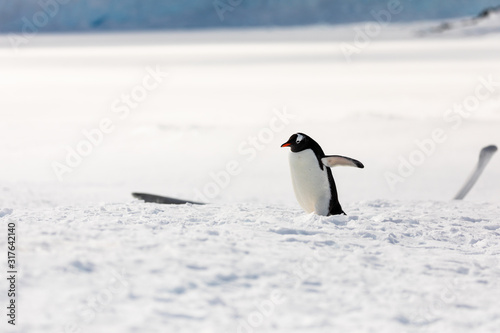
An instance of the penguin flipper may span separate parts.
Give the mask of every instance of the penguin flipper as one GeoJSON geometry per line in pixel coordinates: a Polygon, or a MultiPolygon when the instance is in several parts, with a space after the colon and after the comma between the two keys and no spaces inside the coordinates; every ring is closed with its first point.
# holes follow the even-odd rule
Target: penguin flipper
{"type": "Polygon", "coordinates": [[[167,197],[149,194],[143,193],[132,193],[132,196],[136,198],[145,202],[157,203],[162,204],[172,204],[177,205],[190,203],[189,204],[205,205],[202,203],[197,202],[178,199],[167,197]]]}
{"type": "Polygon", "coordinates": [[[360,168],[364,168],[364,165],[359,161],[348,157],[337,155],[330,155],[322,158],[321,160],[324,165],[328,167],[343,166],[348,166],[360,168]]]}
{"type": "Polygon", "coordinates": [[[498,149],[494,144],[489,146],[485,147],[481,150],[478,162],[476,168],[473,173],[457,194],[453,199],[456,200],[462,200],[468,193],[477,181],[492,157],[498,149]]]}

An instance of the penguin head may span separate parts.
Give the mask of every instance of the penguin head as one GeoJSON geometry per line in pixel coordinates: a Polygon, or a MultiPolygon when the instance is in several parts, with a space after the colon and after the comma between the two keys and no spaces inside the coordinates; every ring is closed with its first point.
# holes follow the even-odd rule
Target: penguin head
{"type": "Polygon", "coordinates": [[[296,133],[291,136],[288,141],[281,145],[281,147],[290,147],[292,152],[299,152],[308,149],[312,149],[312,147],[316,144],[317,146],[317,143],[311,138],[305,134],[301,133],[296,133]]]}

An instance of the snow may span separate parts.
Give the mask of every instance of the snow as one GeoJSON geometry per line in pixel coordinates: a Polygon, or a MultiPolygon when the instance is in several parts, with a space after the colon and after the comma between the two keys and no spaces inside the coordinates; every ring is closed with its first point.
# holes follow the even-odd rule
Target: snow
{"type": "Polygon", "coordinates": [[[381,331],[396,332],[426,329],[442,332],[495,331],[500,321],[498,310],[500,235],[500,205],[459,202],[407,202],[378,200],[348,206],[349,217],[325,217],[306,215],[300,210],[261,205],[162,206],[132,202],[83,207],[65,206],[39,213],[21,212],[14,215],[21,227],[23,274],[19,287],[22,292],[20,318],[24,332],[58,332],[62,331],[101,332],[249,332],[272,332],[381,331]]]}
{"type": "MultiPolygon", "coordinates": [[[[0,126],[0,249],[7,250],[7,222],[17,222],[19,270],[18,283],[19,325],[13,328],[2,319],[1,332],[239,332],[441,332],[495,332],[500,324],[499,300],[500,158],[495,155],[465,201],[450,201],[475,166],[481,147],[500,143],[500,69],[497,25],[490,20],[478,35],[464,30],[421,36],[419,32],[437,22],[387,26],[347,62],[341,47],[352,44],[358,26],[297,28],[276,30],[214,31],[86,36],[72,35],[38,35],[25,46],[14,51],[5,37],[0,43],[0,109],[3,117],[0,126]],[[348,216],[321,217],[304,213],[295,201],[288,166],[287,150],[279,146],[298,130],[317,140],[327,154],[347,155],[364,163],[365,169],[333,168],[341,203],[348,216]],[[69,148],[75,150],[97,129],[106,131],[88,153],[59,182],[52,163],[66,163],[69,148]],[[212,204],[171,206],[141,203],[130,196],[134,190],[194,200],[203,195],[212,204]],[[479,90],[482,101],[463,116],[453,112],[454,104],[467,106],[479,90]],[[147,94],[136,106],[127,108],[122,98],[140,90],[147,94]],[[388,172],[404,179],[390,187],[388,172]]],[[[6,304],[6,279],[0,279],[0,304],[6,304]]]]}

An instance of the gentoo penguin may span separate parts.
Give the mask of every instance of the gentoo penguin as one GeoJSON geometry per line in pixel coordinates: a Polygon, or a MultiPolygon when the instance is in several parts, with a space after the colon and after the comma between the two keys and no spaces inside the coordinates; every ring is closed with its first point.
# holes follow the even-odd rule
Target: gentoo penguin
{"type": "Polygon", "coordinates": [[[307,212],[325,216],[332,215],[345,214],[338,200],[338,196],[336,186],[330,168],[336,166],[351,166],[361,168],[365,166],[360,162],[351,158],[337,155],[325,155],[319,144],[310,137],[302,133],[296,133],[291,136],[288,141],[281,145],[281,147],[290,147],[289,161],[293,186],[297,200],[302,208],[307,212]]]}

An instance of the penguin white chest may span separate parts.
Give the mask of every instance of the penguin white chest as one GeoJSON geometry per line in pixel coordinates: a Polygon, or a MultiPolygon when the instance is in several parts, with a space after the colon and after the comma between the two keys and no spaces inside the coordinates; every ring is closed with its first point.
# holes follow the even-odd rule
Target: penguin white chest
{"type": "Polygon", "coordinates": [[[289,159],[292,181],[294,190],[297,200],[302,208],[309,213],[315,212],[320,215],[327,215],[331,197],[331,193],[326,166],[321,169],[317,158],[312,149],[307,149],[300,152],[290,152],[289,159]]]}

